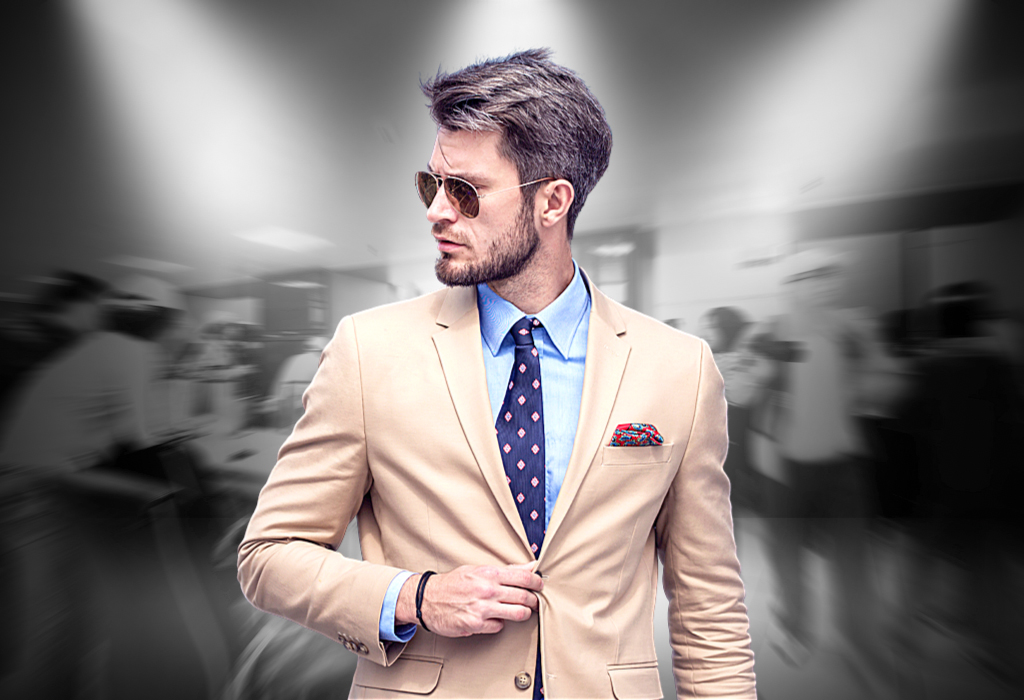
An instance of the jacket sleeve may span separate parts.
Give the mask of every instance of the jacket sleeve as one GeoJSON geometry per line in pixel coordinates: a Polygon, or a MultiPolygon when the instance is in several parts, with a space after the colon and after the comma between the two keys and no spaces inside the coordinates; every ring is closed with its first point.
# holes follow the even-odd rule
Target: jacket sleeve
{"type": "Polygon", "coordinates": [[[238,578],[246,598],[257,608],[285,617],[339,642],[356,653],[384,666],[391,665],[405,647],[403,643],[379,641],[380,611],[388,585],[400,569],[345,557],[336,551],[350,522],[361,507],[360,530],[375,528],[368,494],[372,481],[367,455],[363,415],[363,395],[355,324],[352,318],[345,318],[324,351],[316,375],[303,396],[304,414],[278,453],[278,460],[262,491],[238,553],[238,578]]]}
{"type": "Polygon", "coordinates": [[[699,380],[692,428],[680,467],[657,520],[658,550],[664,569],[664,588],[669,601],[669,628],[678,697],[723,698],[756,700],[755,681],[747,612],[733,533],[729,483],[723,469],[728,443],[723,380],[712,359],[710,349],[702,341],[699,380]]]}

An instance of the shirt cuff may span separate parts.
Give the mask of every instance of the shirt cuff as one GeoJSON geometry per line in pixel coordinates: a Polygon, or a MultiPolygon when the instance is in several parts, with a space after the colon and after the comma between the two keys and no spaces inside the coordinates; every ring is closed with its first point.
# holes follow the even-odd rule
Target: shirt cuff
{"type": "Polygon", "coordinates": [[[385,594],[379,622],[379,636],[381,641],[386,641],[406,643],[411,640],[415,633],[417,625],[412,623],[408,624],[396,625],[395,618],[398,598],[404,583],[415,573],[404,570],[393,578],[385,594]]]}

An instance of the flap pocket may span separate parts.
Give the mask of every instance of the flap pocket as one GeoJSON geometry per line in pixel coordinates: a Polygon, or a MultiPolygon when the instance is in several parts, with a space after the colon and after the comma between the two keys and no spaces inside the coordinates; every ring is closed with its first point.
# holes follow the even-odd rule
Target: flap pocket
{"type": "Polygon", "coordinates": [[[615,698],[622,700],[659,700],[663,698],[657,661],[642,663],[613,665],[609,664],[607,668],[615,698]]]}
{"type": "Polygon", "coordinates": [[[613,466],[626,466],[663,463],[669,461],[674,445],[671,443],[657,445],[635,446],[603,446],[602,451],[602,464],[613,466]]]}
{"type": "Polygon", "coordinates": [[[429,694],[435,689],[438,683],[443,663],[441,659],[403,655],[390,666],[386,667],[369,661],[360,660],[353,678],[353,684],[368,688],[400,691],[415,694],[429,694]]]}

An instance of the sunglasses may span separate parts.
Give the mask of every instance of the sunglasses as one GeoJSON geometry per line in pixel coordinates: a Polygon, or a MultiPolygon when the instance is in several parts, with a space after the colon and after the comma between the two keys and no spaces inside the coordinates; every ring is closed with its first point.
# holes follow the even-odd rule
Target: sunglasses
{"type": "Polygon", "coordinates": [[[424,205],[429,208],[437,194],[439,187],[443,189],[452,206],[462,215],[468,218],[475,218],[479,213],[479,201],[488,196],[506,191],[520,188],[555,178],[548,177],[482,194],[479,194],[475,186],[463,179],[452,176],[443,177],[434,173],[423,171],[415,173],[415,183],[417,192],[424,205]]]}

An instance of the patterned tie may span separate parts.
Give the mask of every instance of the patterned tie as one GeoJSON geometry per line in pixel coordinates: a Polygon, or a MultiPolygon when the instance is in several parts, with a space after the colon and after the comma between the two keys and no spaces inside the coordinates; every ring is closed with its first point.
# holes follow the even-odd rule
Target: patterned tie
{"type": "Polygon", "coordinates": [[[545,445],[539,353],[533,342],[532,329],[541,325],[538,320],[524,317],[513,325],[511,332],[515,343],[515,356],[507,391],[496,421],[496,433],[507,479],[533,553],[539,556],[545,532],[545,445]]]}

